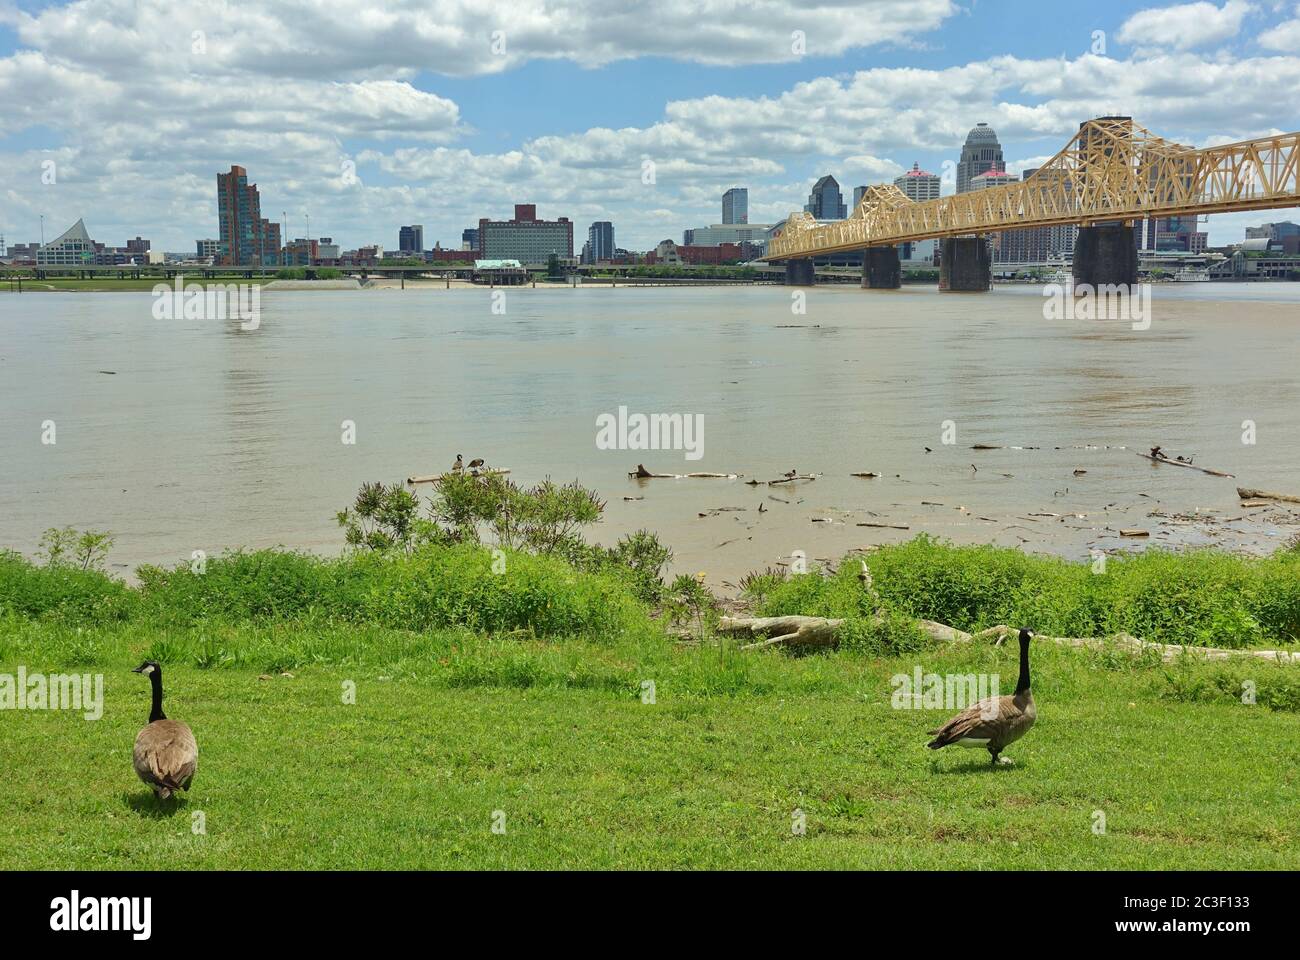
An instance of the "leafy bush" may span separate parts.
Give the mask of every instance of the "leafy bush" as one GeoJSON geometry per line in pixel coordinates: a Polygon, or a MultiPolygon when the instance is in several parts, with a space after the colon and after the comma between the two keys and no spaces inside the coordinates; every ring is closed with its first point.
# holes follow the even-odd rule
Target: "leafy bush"
{"type": "Polygon", "coordinates": [[[126,619],[131,613],[135,595],[124,584],[97,570],[84,568],[77,564],[57,562],[43,567],[34,564],[14,552],[0,550],[0,613],[9,613],[31,618],[55,618],[81,622],[106,622],[126,619]]]}
{"type": "Polygon", "coordinates": [[[439,479],[426,518],[419,515],[419,499],[399,484],[363,483],[354,504],[336,515],[350,546],[378,551],[409,550],[424,544],[480,543],[488,532],[501,548],[527,551],[564,558],[578,569],[620,576],[646,603],[657,603],[662,593],[662,568],[671,558],[671,551],[646,529],[623,537],[611,549],[587,544],[578,531],[600,519],[605,505],[594,492],[575,483],[560,486],[549,480],[528,489],[518,486],[500,474],[450,473],[439,479]]]}
{"type": "Polygon", "coordinates": [[[346,541],[350,546],[382,551],[392,549],[410,550],[419,543],[450,540],[437,525],[420,517],[418,498],[399,484],[385,485],[381,482],[362,484],[352,507],[340,511],[336,516],[338,525],[344,528],[346,541]]]}
{"type": "Polygon", "coordinates": [[[669,585],[662,598],[664,610],[672,623],[685,626],[695,633],[705,632],[716,625],[718,610],[717,600],[699,578],[681,574],[669,585]]]}
{"type": "Polygon", "coordinates": [[[189,624],[212,618],[234,621],[295,619],[328,612],[337,605],[338,584],[330,562],[305,553],[268,549],[256,551],[235,551],[209,560],[199,569],[186,562],[170,569],[145,565],[136,570],[141,584],[142,606],[146,615],[162,623],[189,624]]]}
{"type": "Polygon", "coordinates": [[[662,573],[663,567],[672,557],[671,550],[661,544],[656,535],[646,530],[622,536],[613,547],[607,548],[596,545],[589,545],[577,540],[570,541],[561,551],[562,556],[576,568],[592,572],[601,572],[624,581],[638,598],[647,604],[656,605],[662,600],[664,588],[662,573]]]}
{"type": "Polygon", "coordinates": [[[306,554],[273,550],[233,553],[209,560],[201,573],[185,563],[169,570],[153,567],[140,567],[144,609],[158,622],[189,626],[206,620],[277,622],[306,619],[376,625],[418,631],[454,626],[492,633],[519,631],[542,638],[576,635],[598,638],[649,628],[649,617],[625,583],[606,575],[578,572],[563,560],[515,551],[491,551],[475,544],[426,544],[405,553],[360,553],[337,559],[323,559],[306,554]]]}
{"type": "Polygon", "coordinates": [[[103,570],[103,564],[115,540],[110,533],[90,530],[79,532],[69,526],[62,528],[48,528],[42,536],[38,555],[43,556],[48,567],[73,566],[82,570],[103,570]]]}
{"type": "MultiPolygon", "coordinates": [[[[1267,558],[1248,558],[1210,550],[1175,553],[1160,551],[1110,558],[1103,574],[1094,573],[1091,565],[990,546],[953,546],[922,535],[906,543],[882,547],[868,558],[874,593],[882,610],[935,621],[972,632],[1002,623],[1060,636],[1100,636],[1123,632],[1160,642],[1233,648],[1300,641],[1300,554],[1283,550],[1267,558]]],[[[803,614],[846,618],[871,617],[874,597],[858,582],[859,558],[850,555],[835,576],[800,575],[775,584],[764,580],[761,610],[767,615],[803,614]]]]}

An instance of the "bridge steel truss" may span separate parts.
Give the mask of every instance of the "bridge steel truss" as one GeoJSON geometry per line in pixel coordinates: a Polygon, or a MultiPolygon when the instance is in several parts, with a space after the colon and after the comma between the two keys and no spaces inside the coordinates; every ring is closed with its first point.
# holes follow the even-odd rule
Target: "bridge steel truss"
{"type": "Polygon", "coordinates": [[[1108,117],[1086,122],[1068,145],[1025,181],[921,202],[912,201],[894,185],[870,186],[848,219],[820,225],[808,212],[793,213],[768,245],[765,260],[786,260],[925,239],[1065,224],[1091,225],[1162,217],[1300,206],[1300,132],[1200,149],[1191,148],[1154,135],[1127,117],[1108,117]]]}

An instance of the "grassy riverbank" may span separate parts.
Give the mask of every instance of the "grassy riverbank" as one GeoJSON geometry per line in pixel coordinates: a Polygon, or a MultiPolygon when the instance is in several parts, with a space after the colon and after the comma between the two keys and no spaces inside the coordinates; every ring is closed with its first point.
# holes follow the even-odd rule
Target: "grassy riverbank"
{"type": "MultiPolygon", "coordinates": [[[[881,627],[856,621],[840,652],[802,657],[740,651],[731,643],[679,644],[642,599],[645,583],[611,569],[584,572],[557,558],[434,544],[402,555],[361,554],[335,560],[271,551],[208,560],[203,571],[142,569],[137,590],[73,565],[37,566],[12,555],[0,556],[0,671],[103,673],[103,718],[92,723],[74,711],[0,711],[8,775],[0,780],[0,867],[244,868],[309,867],[789,867],[1300,868],[1294,813],[1300,751],[1293,735],[1300,702],[1300,668],[1253,661],[1166,663],[1113,650],[1082,651],[1041,643],[1033,649],[1039,725],[1011,751],[1017,766],[992,771],[982,753],[924,750],[925,733],[952,711],[891,708],[896,674],[1015,674],[1014,650],[985,645],[937,646],[907,629],[907,612],[972,627],[1038,612],[1044,633],[1075,625],[1153,623],[1162,636],[1287,645],[1298,558],[1285,553],[1261,562],[1208,553],[1111,563],[1104,588],[1090,570],[1004,551],[966,551],[920,540],[871,555],[873,589],[892,613],[881,627]],[[192,725],[202,748],[195,788],[173,806],[158,806],[130,770],[130,742],[148,714],[148,685],[128,671],[147,656],[165,663],[168,714],[192,725]],[[1179,627],[1179,614],[1197,621],[1250,616],[1257,626],[1238,634],[1179,627]],[[1105,596],[1113,620],[1081,618],[1105,596]],[[797,809],[806,817],[806,833],[793,832],[797,809]],[[207,833],[191,831],[201,812],[207,833]]],[[[751,580],[758,607],[862,617],[856,557],[836,575],[751,580]]]]}

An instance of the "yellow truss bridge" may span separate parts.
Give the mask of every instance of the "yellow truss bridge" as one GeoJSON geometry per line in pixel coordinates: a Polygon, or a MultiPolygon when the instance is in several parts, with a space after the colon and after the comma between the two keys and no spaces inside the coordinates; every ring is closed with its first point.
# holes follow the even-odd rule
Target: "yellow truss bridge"
{"type": "Polygon", "coordinates": [[[1157,136],[1125,117],[1104,117],[1084,123],[1069,144],[1025,181],[923,202],[914,202],[893,185],[870,186],[847,220],[820,225],[808,212],[794,212],[768,244],[765,260],[788,260],[913,241],[1066,224],[1087,226],[1162,217],[1300,206],[1300,132],[1195,150],[1157,136]]]}

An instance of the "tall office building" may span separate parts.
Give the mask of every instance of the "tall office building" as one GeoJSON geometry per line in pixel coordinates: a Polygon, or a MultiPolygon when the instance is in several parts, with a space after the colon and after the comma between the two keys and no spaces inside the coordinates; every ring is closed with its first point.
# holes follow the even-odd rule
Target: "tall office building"
{"type": "Polygon", "coordinates": [[[591,224],[588,233],[588,246],[587,255],[590,263],[596,263],[613,259],[615,250],[614,229],[612,223],[607,221],[596,221],[591,224]]]}
{"type": "Polygon", "coordinates": [[[39,266],[62,266],[85,265],[94,263],[97,245],[89,236],[83,221],[80,219],[56,239],[39,247],[34,258],[39,266]]]}
{"type": "Polygon", "coordinates": [[[1271,241],[1284,242],[1287,238],[1300,236],[1300,225],[1290,221],[1265,223],[1257,227],[1246,227],[1245,232],[1246,239],[1266,239],[1271,241]]]}
{"type": "Polygon", "coordinates": [[[462,233],[462,240],[461,249],[464,251],[477,250],[478,246],[478,228],[465,228],[462,233]]]}
{"type": "Polygon", "coordinates": [[[280,257],[280,225],[262,218],[260,208],[260,195],[256,185],[248,183],[247,170],[233,164],[228,173],[217,175],[220,253],[218,262],[222,265],[276,265],[280,257]]]}
{"type": "Polygon", "coordinates": [[[868,188],[866,185],[860,185],[854,188],[852,198],[852,202],[849,209],[850,213],[856,210],[868,188]]]}
{"type": "Polygon", "coordinates": [[[818,220],[840,220],[847,218],[847,211],[838,182],[830,175],[825,175],[816,182],[804,210],[818,220]]]}
{"type": "Polygon", "coordinates": [[[912,169],[893,181],[894,185],[913,201],[922,202],[938,199],[940,195],[941,177],[920,169],[919,164],[914,162],[912,169]]]}
{"type": "Polygon", "coordinates": [[[961,158],[957,168],[957,193],[964,193],[973,189],[972,182],[974,178],[995,169],[1005,170],[1003,152],[995,131],[986,123],[980,123],[969,132],[961,153],[961,158]]]}
{"type": "Polygon", "coordinates": [[[535,204],[515,204],[515,216],[510,221],[492,221],[484,218],[479,221],[478,234],[478,249],[481,259],[516,259],[525,264],[544,264],[552,254],[565,259],[573,258],[573,224],[568,218],[562,217],[555,221],[537,220],[535,204]]]}
{"type": "Polygon", "coordinates": [[[747,188],[731,188],[724,193],[722,200],[722,221],[723,225],[734,224],[748,224],[748,193],[747,188]]]}
{"type": "Polygon", "coordinates": [[[420,254],[424,251],[422,225],[417,224],[408,226],[402,226],[399,231],[399,238],[398,251],[420,254]]]}

